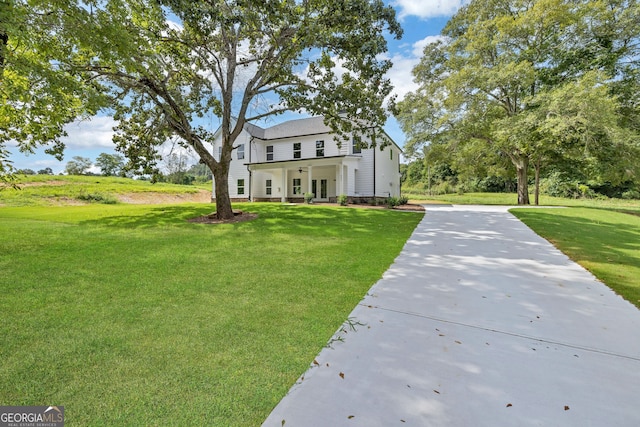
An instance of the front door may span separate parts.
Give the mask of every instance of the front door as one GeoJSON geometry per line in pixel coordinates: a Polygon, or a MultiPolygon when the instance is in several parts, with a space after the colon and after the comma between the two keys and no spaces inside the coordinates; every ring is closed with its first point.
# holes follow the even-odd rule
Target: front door
{"type": "Polygon", "coordinates": [[[312,192],[314,196],[314,199],[319,200],[327,200],[328,194],[328,180],[326,179],[320,179],[320,191],[318,195],[318,180],[314,179],[312,181],[312,192]]]}

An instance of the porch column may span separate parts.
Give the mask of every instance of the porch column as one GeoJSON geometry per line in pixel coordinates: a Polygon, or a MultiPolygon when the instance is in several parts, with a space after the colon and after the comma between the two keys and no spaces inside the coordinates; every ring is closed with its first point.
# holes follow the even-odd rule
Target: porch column
{"type": "Polygon", "coordinates": [[[287,169],[283,167],[282,172],[282,183],[281,181],[282,191],[281,202],[284,203],[286,202],[286,198],[288,193],[287,188],[287,169]]]}
{"type": "Polygon", "coordinates": [[[307,192],[311,193],[312,191],[312,166],[308,166],[308,183],[307,192]]]}
{"type": "Polygon", "coordinates": [[[253,171],[249,170],[248,195],[248,199],[251,203],[252,202],[254,201],[253,194],[253,171]]]}

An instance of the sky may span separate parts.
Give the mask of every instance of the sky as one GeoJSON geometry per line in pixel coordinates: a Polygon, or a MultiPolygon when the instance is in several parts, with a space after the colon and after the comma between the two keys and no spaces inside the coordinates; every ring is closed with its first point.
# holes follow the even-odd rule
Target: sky
{"type": "MultiPolygon", "coordinates": [[[[417,85],[413,81],[411,71],[421,58],[424,46],[435,40],[449,19],[459,8],[471,0],[383,0],[387,4],[393,6],[404,31],[402,40],[388,39],[388,57],[394,64],[388,75],[394,86],[394,92],[397,96],[397,101],[402,100],[406,94],[416,89],[417,85]]],[[[66,163],[76,156],[86,157],[94,161],[100,153],[116,154],[112,140],[114,121],[110,116],[99,115],[85,121],[70,123],[66,128],[68,135],[62,140],[66,145],[64,160],[60,161],[44,153],[44,148],[39,149],[33,154],[26,155],[18,152],[15,147],[8,147],[12,153],[10,157],[16,169],[31,169],[37,171],[50,167],[56,175],[64,171],[66,163]]],[[[397,121],[391,115],[384,128],[387,133],[401,148],[404,144],[405,137],[397,121]]],[[[277,118],[275,124],[281,121],[305,117],[286,114],[277,118]]],[[[95,165],[91,171],[97,173],[101,172],[95,165]]],[[[217,124],[212,123],[213,128],[217,128],[217,124]]],[[[194,157],[192,163],[198,162],[194,157]]]]}

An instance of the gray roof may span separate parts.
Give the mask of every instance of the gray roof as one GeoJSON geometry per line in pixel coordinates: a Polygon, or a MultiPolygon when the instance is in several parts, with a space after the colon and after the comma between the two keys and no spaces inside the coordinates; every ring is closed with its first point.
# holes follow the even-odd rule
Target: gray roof
{"type": "Polygon", "coordinates": [[[324,124],[323,117],[318,116],[309,118],[288,121],[265,129],[249,123],[245,124],[245,129],[248,133],[256,138],[264,140],[270,140],[309,135],[332,133],[331,128],[324,124]]]}

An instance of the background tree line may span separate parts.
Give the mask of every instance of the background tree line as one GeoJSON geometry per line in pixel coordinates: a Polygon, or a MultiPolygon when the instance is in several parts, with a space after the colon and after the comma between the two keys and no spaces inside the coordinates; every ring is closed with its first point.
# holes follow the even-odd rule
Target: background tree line
{"type": "MultiPolygon", "coordinates": [[[[212,173],[205,165],[200,163],[192,164],[189,157],[181,154],[172,153],[164,158],[164,172],[159,170],[154,175],[137,175],[137,179],[151,180],[155,182],[164,182],[187,185],[210,182],[212,178],[212,173]]],[[[68,175],[85,175],[134,177],[133,173],[127,169],[124,157],[117,154],[101,153],[93,163],[90,158],[75,155],[65,166],[64,173],[68,175]],[[99,168],[100,172],[92,171],[93,166],[99,168]]],[[[37,171],[28,168],[16,170],[16,174],[31,175],[54,175],[53,170],[48,167],[37,171]]]]}
{"type": "Polygon", "coordinates": [[[637,0],[474,0],[462,9],[447,23],[438,42],[427,45],[420,63],[412,71],[419,88],[399,103],[398,118],[408,138],[404,153],[418,161],[406,166],[406,184],[424,183],[433,190],[484,190],[516,187],[520,204],[529,204],[529,185],[535,185],[536,202],[539,191],[566,196],[603,194],[611,196],[631,196],[638,193],[640,178],[640,9],[637,0]]]}

